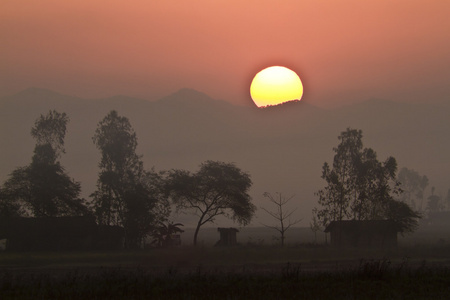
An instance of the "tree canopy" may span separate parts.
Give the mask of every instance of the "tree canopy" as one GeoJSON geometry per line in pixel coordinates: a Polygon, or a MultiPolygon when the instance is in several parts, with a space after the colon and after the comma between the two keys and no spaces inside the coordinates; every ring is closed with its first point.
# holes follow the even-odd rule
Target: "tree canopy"
{"type": "Polygon", "coordinates": [[[56,216],[83,215],[89,213],[84,200],[79,198],[80,190],[80,184],[72,179],[68,176],[58,160],[59,156],[64,152],[64,141],[68,119],[65,113],[59,113],[53,110],[44,116],[42,115],[37,119],[34,126],[31,131],[31,135],[36,139],[36,144],[32,161],[28,166],[18,168],[11,173],[2,190],[3,202],[7,203],[11,213],[14,211],[16,215],[30,214],[37,217],[50,216],[56,216]]]}
{"type": "Polygon", "coordinates": [[[35,125],[31,130],[32,137],[36,139],[37,145],[50,145],[53,150],[57,158],[63,153],[65,153],[64,142],[66,131],[67,125],[69,121],[68,116],[64,113],[60,113],[55,110],[50,110],[46,116],[42,115],[35,121],[35,125]]]}
{"type": "Polygon", "coordinates": [[[340,144],[333,149],[335,153],[332,167],[325,162],[322,169],[322,177],[327,183],[325,187],[316,193],[319,198],[319,203],[321,207],[315,210],[318,218],[325,227],[329,222],[348,219],[359,220],[371,220],[392,219],[397,222],[402,232],[412,231],[418,224],[417,219],[420,215],[410,209],[408,205],[395,199],[401,194],[400,184],[396,179],[397,164],[395,158],[389,157],[381,163],[377,158],[376,152],[370,148],[363,148],[362,137],[362,131],[349,128],[338,137],[340,144]]]}
{"type": "Polygon", "coordinates": [[[251,202],[251,198],[248,192],[252,184],[250,177],[247,173],[243,172],[233,164],[216,161],[206,161],[200,165],[200,169],[195,173],[183,170],[172,170],[168,176],[167,187],[171,198],[178,210],[183,209],[191,210],[199,217],[194,235],[194,245],[197,245],[197,237],[201,226],[209,222],[214,222],[217,216],[223,215],[232,219],[243,225],[247,225],[253,216],[256,208],[251,202]]]}
{"type": "Polygon", "coordinates": [[[97,185],[97,189],[92,195],[95,214],[99,223],[105,225],[118,225],[124,227],[126,247],[130,248],[139,247],[155,221],[154,209],[157,205],[159,193],[158,188],[153,185],[159,178],[155,172],[145,172],[141,157],[136,154],[137,140],[136,134],[127,118],[120,116],[113,110],[99,123],[93,138],[94,143],[101,152],[101,159],[99,165],[100,170],[97,185]]]}

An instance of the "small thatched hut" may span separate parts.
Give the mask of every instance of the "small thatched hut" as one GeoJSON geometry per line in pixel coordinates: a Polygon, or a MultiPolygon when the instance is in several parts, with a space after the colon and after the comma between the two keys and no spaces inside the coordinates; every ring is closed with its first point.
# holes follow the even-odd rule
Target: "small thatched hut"
{"type": "Polygon", "coordinates": [[[240,231],[235,228],[230,228],[218,228],[218,230],[220,234],[220,239],[216,244],[216,246],[232,246],[237,244],[237,240],[236,233],[240,231]]]}
{"type": "Polygon", "coordinates": [[[331,245],[338,247],[362,247],[389,248],[397,246],[397,235],[398,231],[395,222],[388,220],[370,220],[366,221],[350,220],[345,220],[343,221],[333,221],[326,227],[325,232],[330,233],[331,245]]]}

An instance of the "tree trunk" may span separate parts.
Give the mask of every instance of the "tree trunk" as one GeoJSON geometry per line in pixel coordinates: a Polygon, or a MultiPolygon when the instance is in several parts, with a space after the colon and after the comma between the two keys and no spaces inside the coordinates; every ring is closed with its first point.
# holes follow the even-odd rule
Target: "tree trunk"
{"type": "Polygon", "coordinates": [[[197,244],[197,238],[198,234],[201,224],[201,222],[198,222],[194,235],[193,243],[195,247],[197,244]]]}

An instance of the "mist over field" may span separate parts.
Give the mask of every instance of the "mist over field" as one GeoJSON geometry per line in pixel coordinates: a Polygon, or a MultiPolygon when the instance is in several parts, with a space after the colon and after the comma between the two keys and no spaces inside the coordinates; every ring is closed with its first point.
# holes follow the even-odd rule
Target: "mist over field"
{"type": "MultiPolygon", "coordinates": [[[[295,195],[289,204],[289,208],[298,208],[294,217],[304,219],[296,226],[309,227],[312,208],[317,205],[317,197],[313,194],[326,184],[320,177],[323,163],[332,161],[339,134],[348,127],[363,130],[363,146],[373,148],[381,161],[390,156],[396,157],[399,169],[403,167],[414,170],[429,178],[429,186],[425,192],[425,199],[431,192],[431,187],[436,187],[435,193],[445,198],[450,185],[450,134],[450,106],[446,104],[407,103],[378,99],[372,99],[356,104],[329,109],[319,108],[306,101],[265,109],[234,105],[191,89],[183,89],[154,102],[122,96],[103,99],[85,99],[36,88],[31,88],[14,95],[3,97],[0,101],[0,139],[2,143],[0,155],[0,181],[4,182],[8,176],[15,168],[29,164],[35,143],[30,135],[31,128],[38,117],[52,109],[67,113],[70,119],[67,130],[65,147],[66,151],[61,160],[69,175],[82,184],[82,196],[89,200],[89,195],[95,190],[100,156],[92,141],[97,123],[112,109],[129,119],[137,134],[138,142],[138,154],[142,155],[146,169],[164,170],[181,169],[196,171],[200,163],[211,160],[235,163],[237,167],[250,174],[253,181],[251,192],[256,207],[271,207],[263,195],[265,191],[272,193],[279,192],[286,196],[295,195]]],[[[251,225],[256,226],[274,221],[259,208],[251,225]]],[[[174,219],[188,227],[196,222],[188,215],[176,215],[174,219]]],[[[219,218],[214,226],[232,226],[231,221],[219,218]]]]}

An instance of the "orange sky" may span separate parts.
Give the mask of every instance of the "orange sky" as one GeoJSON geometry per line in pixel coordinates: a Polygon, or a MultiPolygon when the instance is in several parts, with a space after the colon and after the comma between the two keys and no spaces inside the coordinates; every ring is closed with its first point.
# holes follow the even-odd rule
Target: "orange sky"
{"type": "Polygon", "coordinates": [[[450,98],[450,1],[444,0],[417,1],[411,0],[356,0],[352,1],[320,0],[271,0],[153,0],[111,1],[87,0],[8,0],[0,2],[0,96],[9,95],[31,86],[51,89],[66,94],[89,98],[105,97],[120,94],[148,99],[157,99],[184,87],[194,88],[211,96],[238,104],[250,104],[249,86],[253,75],[268,65],[284,65],[299,73],[305,88],[304,99],[320,106],[333,105],[376,98],[396,100],[439,101],[450,98]]]}

